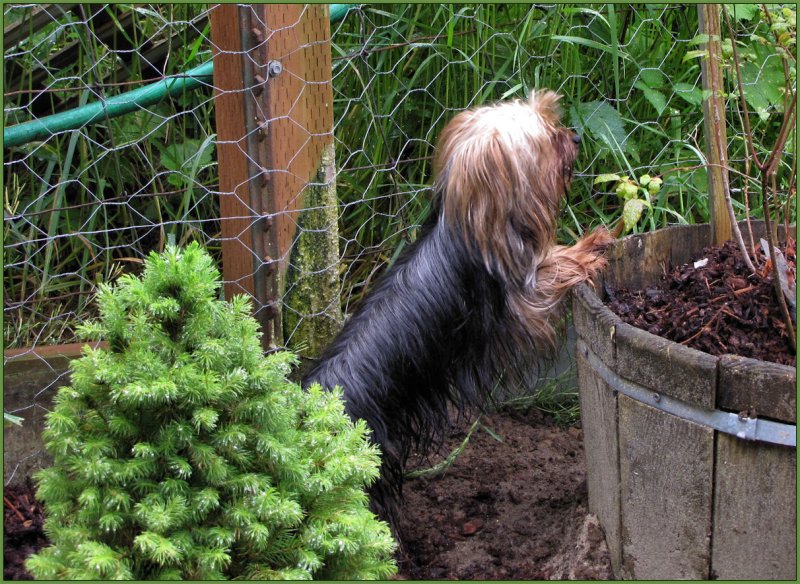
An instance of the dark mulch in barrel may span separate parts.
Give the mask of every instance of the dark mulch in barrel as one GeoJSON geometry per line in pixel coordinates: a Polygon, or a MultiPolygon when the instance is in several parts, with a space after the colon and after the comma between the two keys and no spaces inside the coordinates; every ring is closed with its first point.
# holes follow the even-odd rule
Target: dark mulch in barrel
{"type": "MultiPolygon", "coordinates": [[[[796,357],[791,345],[786,323],[782,317],[771,275],[771,269],[759,249],[756,259],[757,273],[753,274],[748,271],[738,247],[731,241],[721,246],[705,248],[691,263],[675,267],[662,277],[659,284],[638,290],[619,289],[607,291],[609,295],[608,306],[625,322],[659,336],[714,355],[733,354],[792,366],[796,366],[796,357]],[[695,262],[707,260],[702,266],[695,267],[695,262]]],[[[789,281],[793,283],[796,272],[795,241],[782,248],[790,271],[789,281]]]]}

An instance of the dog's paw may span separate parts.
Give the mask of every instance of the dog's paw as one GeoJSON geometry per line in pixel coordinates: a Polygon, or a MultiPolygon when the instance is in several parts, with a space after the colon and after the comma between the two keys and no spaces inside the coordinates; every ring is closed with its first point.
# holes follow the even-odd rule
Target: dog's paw
{"type": "Polygon", "coordinates": [[[615,240],[611,233],[604,227],[599,227],[594,231],[586,235],[578,241],[577,245],[584,251],[588,253],[592,253],[596,255],[602,255],[605,251],[615,240]]]}

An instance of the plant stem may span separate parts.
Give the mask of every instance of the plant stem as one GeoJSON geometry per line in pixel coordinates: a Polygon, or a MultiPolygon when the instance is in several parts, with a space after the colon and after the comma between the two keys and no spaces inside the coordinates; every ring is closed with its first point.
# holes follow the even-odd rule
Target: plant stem
{"type": "MultiPolygon", "coordinates": [[[[745,156],[745,163],[746,167],[745,172],[747,178],[744,182],[744,201],[746,216],[746,222],[752,250],[755,250],[755,239],[753,235],[752,225],[749,211],[748,188],[748,180],[750,176],[750,167],[751,159],[758,166],[760,166],[755,148],[753,142],[747,103],[744,97],[744,93],[740,69],[740,61],[733,28],[727,8],[723,5],[722,10],[726,23],[729,36],[731,40],[732,54],[739,98],[743,111],[739,116],[744,130],[746,148],[750,153],[750,157],[745,156]]],[[[747,257],[747,252],[742,254],[747,257]]]]}
{"type": "MultiPolygon", "coordinates": [[[[768,181],[765,174],[762,184],[762,200],[767,240],[768,241],[772,276],[774,289],[787,330],[793,351],[796,351],[796,340],[793,322],[791,318],[781,284],[778,272],[775,238],[774,236],[770,218],[769,193],[768,181]]],[[[771,179],[775,177],[773,172],[771,179]]]]}
{"type": "Polygon", "coordinates": [[[796,340],[793,321],[790,314],[779,278],[775,242],[775,235],[772,228],[770,218],[769,194],[768,189],[777,195],[776,175],[783,150],[795,125],[796,119],[794,115],[796,104],[796,92],[784,115],[784,119],[776,142],[762,169],[762,196],[767,234],[767,240],[769,245],[772,268],[773,283],[778,300],[793,350],[796,351],[796,340]]]}
{"type": "MultiPolygon", "coordinates": [[[[762,190],[762,202],[766,232],[769,249],[773,285],[793,350],[796,351],[796,340],[793,322],[783,292],[778,273],[775,234],[772,227],[770,203],[770,191],[777,195],[776,175],[781,156],[795,123],[796,92],[791,97],[787,94],[787,103],[778,137],[768,157],[763,163],[759,161],[753,141],[749,120],[749,113],[741,76],[740,63],[732,24],[726,7],[722,5],[722,10],[731,39],[732,53],[740,101],[743,111],[742,119],[747,148],[753,161],[760,171],[762,190]]],[[[743,249],[743,254],[750,268],[749,256],[743,249]]],[[[769,22],[769,16],[766,6],[762,6],[764,11],[769,22]]],[[[784,69],[788,85],[788,69],[784,64],[784,69]]],[[[752,232],[748,216],[748,226],[752,232]]]]}

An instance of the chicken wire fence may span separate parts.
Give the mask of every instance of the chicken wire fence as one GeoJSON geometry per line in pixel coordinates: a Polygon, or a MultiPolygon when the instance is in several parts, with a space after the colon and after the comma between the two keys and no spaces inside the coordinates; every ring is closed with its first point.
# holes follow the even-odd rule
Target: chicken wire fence
{"type": "MultiPolygon", "coordinates": [[[[309,346],[300,333],[303,323],[327,320],[337,325],[414,237],[430,206],[432,156],[439,131],[458,111],[487,101],[524,96],[533,88],[546,87],[562,94],[564,121],[582,136],[574,183],[560,219],[559,238],[567,243],[595,225],[614,222],[621,213],[620,198],[598,175],[661,176],[664,184],[647,202],[649,209],[636,230],[708,219],[707,178],[704,153],[701,63],[705,38],[698,36],[697,8],[677,5],[369,5],[236,7],[230,19],[212,26],[218,5],[5,4],[4,13],[4,363],[9,370],[43,366],[50,374],[12,400],[5,389],[5,410],[29,420],[45,412],[53,389],[66,381],[66,366],[55,366],[46,348],[77,342],[75,326],[96,316],[93,298],[97,283],[139,271],[148,253],[169,242],[200,241],[218,261],[227,291],[272,285],[272,296],[255,296],[255,314],[284,314],[271,344],[302,351],[309,346]],[[238,139],[226,137],[236,120],[220,109],[221,98],[269,94],[277,79],[300,88],[283,111],[237,109],[244,130],[238,139]],[[290,270],[332,273],[335,291],[324,303],[295,303],[290,270]],[[294,252],[305,233],[333,232],[333,258],[306,265],[294,252]],[[281,205],[266,208],[238,194],[243,185],[269,191],[282,180],[295,188],[281,205]],[[243,85],[220,87],[220,58],[235,58],[243,64],[243,85]],[[276,250],[256,243],[254,231],[265,219],[282,224],[276,250]],[[297,159],[317,142],[334,144],[335,158],[320,163],[322,148],[312,148],[317,167],[298,169],[297,159]],[[223,149],[233,146],[244,154],[244,178],[230,180],[223,149]],[[160,98],[146,103],[123,97],[165,82],[174,81],[160,98]],[[266,61],[262,49],[275,34],[288,38],[282,58],[266,61]],[[293,55],[316,55],[329,70],[321,79],[310,65],[288,66],[293,55]],[[333,224],[303,222],[301,209],[316,206],[332,212],[333,224]],[[10,129],[37,121],[43,122],[32,137],[9,136],[10,129]],[[47,126],[53,114],[79,118],[71,127],[47,126]],[[133,107],[124,115],[110,115],[110,103],[119,98],[133,107]],[[295,137],[264,148],[258,140],[278,134],[295,137]],[[319,101],[319,115],[299,107],[313,98],[319,101]],[[311,197],[319,187],[335,199],[311,197]],[[79,117],[97,103],[107,108],[79,117]],[[237,262],[244,266],[234,273],[225,267],[237,262]],[[314,26],[324,36],[309,37],[314,26]]],[[[755,5],[731,8],[733,35],[723,26],[723,51],[729,123],[727,135],[732,193],[742,193],[750,183],[744,159],[741,100],[731,73],[732,43],[741,51],[743,85],[758,143],[775,133],[794,82],[793,16],[778,7],[765,14],[755,5]]],[[[20,463],[39,454],[37,445],[6,460],[6,482],[19,475],[20,463]]]]}

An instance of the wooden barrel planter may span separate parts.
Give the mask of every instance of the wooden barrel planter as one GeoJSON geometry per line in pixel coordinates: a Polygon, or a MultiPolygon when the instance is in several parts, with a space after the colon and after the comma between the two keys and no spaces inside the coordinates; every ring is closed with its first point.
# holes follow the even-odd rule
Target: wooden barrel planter
{"type": "Polygon", "coordinates": [[[605,306],[597,292],[606,286],[635,288],[656,282],[669,267],[685,263],[709,241],[708,225],[676,227],[620,240],[608,251],[609,265],[595,290],[585,285],[575,290],[573,306],[582,418],[587,466],[590,509],[603,524],[616,578],[632,579],[796,579],[796,368],[730,355],[718,357],[686,347],[625,324],[605,306]],[[756,419],[739,413],[756,412],[756,419]]]}

